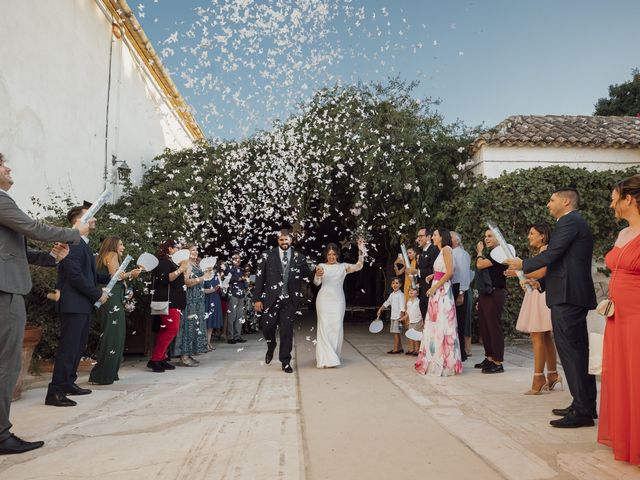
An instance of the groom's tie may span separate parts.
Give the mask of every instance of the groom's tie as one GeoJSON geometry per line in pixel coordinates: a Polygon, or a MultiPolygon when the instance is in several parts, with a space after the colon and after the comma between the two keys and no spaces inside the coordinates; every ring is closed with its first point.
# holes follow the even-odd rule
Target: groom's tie
{"type": "Polygon", "coordinates": [[[289,251],[284,251],[282,257],[283,277],[282,298],[289,298],[288,282],[289,272],[289,251]]]}

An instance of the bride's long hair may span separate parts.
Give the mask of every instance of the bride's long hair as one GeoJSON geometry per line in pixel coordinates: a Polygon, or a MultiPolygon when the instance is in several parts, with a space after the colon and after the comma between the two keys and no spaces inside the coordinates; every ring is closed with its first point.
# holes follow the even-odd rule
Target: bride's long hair
{"type": "Polygon", "coordinates": [[[332,251],[336,253],[337,259],[338,262],[340,259],[341,254],[339,246],[335,243],[329,243],[325,248],[322,255],[322,261],[327,263],[328,253],[332,251]]]}

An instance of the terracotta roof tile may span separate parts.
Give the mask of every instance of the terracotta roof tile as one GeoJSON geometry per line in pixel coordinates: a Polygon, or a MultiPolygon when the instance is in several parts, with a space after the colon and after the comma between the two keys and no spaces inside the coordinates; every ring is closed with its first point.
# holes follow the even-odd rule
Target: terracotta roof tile
{"type": "Polygon", "coordinates": [[[483,145],[522,146],[570,146],[620,148],[640,148],[640,118],[632,117],[548,115],[519,115],[509,117],[476,139],[471,148],[472,152],[476,151],[483,145]]]}

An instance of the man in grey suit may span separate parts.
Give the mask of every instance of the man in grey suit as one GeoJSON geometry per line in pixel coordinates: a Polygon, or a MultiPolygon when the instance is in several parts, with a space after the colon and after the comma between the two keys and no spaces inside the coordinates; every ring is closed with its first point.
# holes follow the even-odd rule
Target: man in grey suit
{"type": "Polygon", "coordinates": [[[4,156],[0,152],[0,455],[21,453],[41,447],[44,442],[27,442],[10,433],[11,424],[9,420],[9,415],[13,389],[17,379],[21,364],[21,355],[26,315],[23,297],[32,289],[28,263],[53,267],[69,253],[68,243],[79,244],[82,235],[86,235],[89,229],[88,225],[80,226],[76,229],[54,227],[37,222],[20,210],[8,192],[14,182],[4,156]],[[30,249],[26,245],[26,238],[49,242],[64,242],[64,244],[56,243],[50,253],[30,249]]]}

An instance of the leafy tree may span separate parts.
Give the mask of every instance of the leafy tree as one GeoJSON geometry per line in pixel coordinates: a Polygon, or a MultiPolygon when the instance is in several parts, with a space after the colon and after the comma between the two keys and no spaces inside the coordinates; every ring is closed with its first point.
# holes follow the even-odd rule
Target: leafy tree
{"type": "Polygon", "coordinates": [[[596,102],[594,115],[613,116],[640,116],[640,72],[637,68],[632,71],[632,80],[624,83],[611,85],[609,87],[609,98],[601,98],[596,102]]]}

